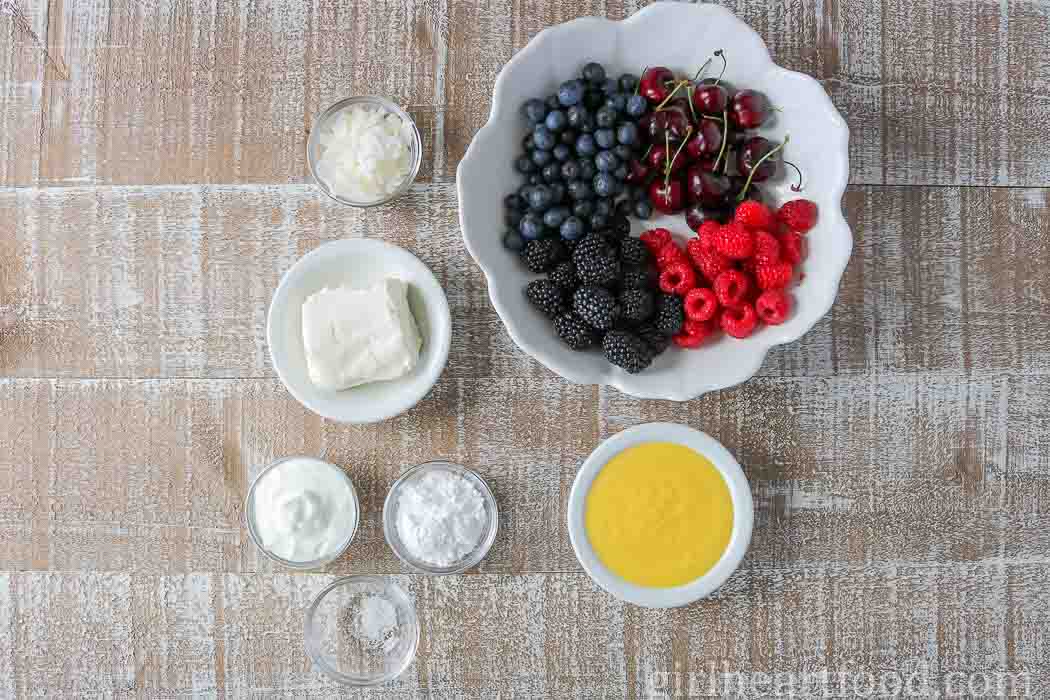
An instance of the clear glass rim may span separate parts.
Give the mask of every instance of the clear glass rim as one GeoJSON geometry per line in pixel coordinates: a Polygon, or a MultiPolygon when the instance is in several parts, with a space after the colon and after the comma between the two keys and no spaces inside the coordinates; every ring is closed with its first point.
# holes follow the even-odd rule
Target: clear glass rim
{"type": "Polygon", "coordinates": [[[441,460],[434,460],[413,466],[400,476],[392,485],[385,500],[383,508],[383,525],[384,535],[388,544],[400,561],[414,571],[430,575],[447,575],[461,573],[480,564],[488,553],[498,533],[499,515],[496,498],[484,479],[474,470],[452,462],[441,460]],[[405,483],[423,473],[435,469],[441,469],[459,474],[470,481],[480,492],[490,515],[488,530],[473,552],[463,560],[447,567],[432,566],[413,558],[404,550],[403,545],[397,533],[395,518],[397,496],[405,483]]]}
{"type": "Polygon", "coordinates": [[[311,127],[307,142],[307,161],[311,176],[315,183],[328,197],[342,204],[359,208],[367,208],[380,206],[389,203],[407,192],[415,181],[422,163],[422,138],[416,123],[409,113],[392,101],[377,95],[365,95],[343,98],[331,104],[319,113],[311,127]],[[319,147],[319,137],[321,126],[338,111],[355,104],[378,105],[390,112],[397,114],[404,122],[410,125],[413,135],[413,147],[414,153],[413,164],[409,174],[396,190],[385,197],[374,201],[356,201],[337,194],[330,187],[318,174],[316,168],[316,160],[319,147]]]}
{"type": "Polygon", "coordinates": [[[388,577],[376,575],[351,575],[336,579],[317,594],[307,609],[304,618],[304,643],[308,657],[326,674],[340,684],[359,687],[376,685],[396,679],[408,668],[415,659],[420,636],[420,628],[414,603],[402,587],[388,577]],[[408,619],[414,633],[411,640],[411,644],[399,666],[392,670],[372,678],[350,676],[339,671],[326,661],[312,633],[318,608],[326,596],[337,588],[354,583],[370,584],[389,589],[402,605],[408,615],[408,619]]]}
{"type": "Polygon", "coordinates": [[[337,466],[320,458],[304,455],[293,455],[278,459],[266,466],[252,481],[245,499],[243,509],[245,523],[250,538],[260,552],[269,559],[288,568],[303,571],[319,569],[336,560],[345,552],[353,540],[360,525],[361,517],[361,510],[358,495],[353,483],[348,474],[337,466]],[[298,459],[321,462],[329,466],[341,474],[350,490],[355,510],[355,522],[345,542],[330,556],[306,562],[298,562],[285,559],[271,552],[263,545],[255,526],[252,507],[256,489],[261,480],[272,470],[283,463],[298,459]]]}

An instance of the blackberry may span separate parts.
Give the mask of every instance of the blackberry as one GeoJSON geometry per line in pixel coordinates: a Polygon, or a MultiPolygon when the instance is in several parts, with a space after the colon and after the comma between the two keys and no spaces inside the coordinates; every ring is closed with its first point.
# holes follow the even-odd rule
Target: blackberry
{"type": "Polygon", "coordinates": [[[540,279],[529,282],[525,289],[526,295],[530,302],[545,314],[553,318],[565,312],[565,303],[563,290],[555,283],[546,279],[540,279]]]}
{"type": "Polygon", "coordinates": [[[573,295],[572,304],[572,311],[595,329],[601,331],[612,328],[620,311],[615,298],[611,292],[601,287],[593,285],[588,285],[578,288],[573,295]]]}
{"type": "Polygon", "coordinates": [[[525,247],[521,254],[525,264],[531,272],[540,273],[545,272],[564,259],[566,254],[565,248],[561,242],[553,239],[531,240],[525,247]]]}
{"type": "Polygon", "coordinates": [[[650,348],[654,356],[662,353],[668,348],[671,342],[670,336],[663,333],[652,323],[646,323],[637,327],[635,332],[650,348]]]}
{"type": "Polygon", "coordinates": [[[650,365],[652,361],[652,352],[646,342],[636,335],[626,331],[615,330],[608,333],[603,338],[602,345],[604,353],[609,362],[632,374],[640,372],[650,365]]]}
{"type": "Polygon", "coordinates": [[[605,285],[615,282],[620,274],[620,265],[614,249],[608,245],[603,236],[591,232],[577,246],[573,253],[572,258],[576,268],[577,275],[583,284],[596,285],[605,285]]]}
{"type": "Polygon", "coordinates": [[[554,325],[557,335],[571,348],[578,351],[584,350],[598,343],[598,337],[594,330],[580,317],[572,313],[565,313],[555,318],[554,325]]]}
{"type": "Polygon", "coordinates": [[[620,281],[620,287],[622,290],[633,289],[646,290],[652,286],[652,277],[647,268],[641,267],[629,267],[624,267],[620,281]]]}
{"type": "Polygon", "coordinates": [[[624,320],[634,323],[640,323],[647,320],[652,316],[654,309],[653,295],[649,291],[642,289],[627,289],[619,294],[618,301],[621,311],[621,315],[624,320]]]}
{"type": "Polygon", "coordinates": [[[571,262],[564,262],[559,264],[552,270],[548,274],[548,279],[555,284],[564,290],[570,290],[575,289],[578,284],[578,279],[575,270],[575,268],[571,262]]]}
{"type": "Polygon", "coordinates": [[[684,310],[681,298],[668,294],[660,294],[656,301],[656,308],[654,322],[655,327],[661,332],[669,336],[679,333],[684,322],[684,310]]]}
{"type": "Polygon", "coordinates": [[[620,249],[620,259],[624,265],[639,266],[645,265],[650,260],[650,254],[646,246],[640,239],[628,237],[621,242],[620,249]]]}

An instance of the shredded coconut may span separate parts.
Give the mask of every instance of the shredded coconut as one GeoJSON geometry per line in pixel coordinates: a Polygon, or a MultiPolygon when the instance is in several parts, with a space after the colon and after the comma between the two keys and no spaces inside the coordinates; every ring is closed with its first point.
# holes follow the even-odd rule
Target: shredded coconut
{"type": "Polygon", "coordinates": [[[397,528],[398,536],[411,556],[429,565],[444,567],[450,566],[464,559],[477,545],[486,529],[487,521],[483,498],[477,489],[463,477],[447,471],[432,471],[405,485],[398,501],[397,528]]]}
{"type": "Polygon", "coordinates": [[[382,109],[355,105],[340,111],[320,126],[320,155],[316,167],[318,176],[338,195],[360,202],[377,201],[394,192],[410,174],[414,159],[414,136],[411,126],[397,115],[382,109]]]}

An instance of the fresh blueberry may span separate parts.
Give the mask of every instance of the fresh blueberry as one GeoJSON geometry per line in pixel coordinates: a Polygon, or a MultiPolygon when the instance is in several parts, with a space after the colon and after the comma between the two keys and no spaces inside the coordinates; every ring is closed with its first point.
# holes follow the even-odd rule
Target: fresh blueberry
{"type": "Polygon", "coordinates": [[[626,180],[629,174],[629,168],[625,165],[621,164],[613,171],[613,175],[617,180],[622,182],[626,180]]]}
{"type": "Polygon", "coordinates": [[[645,220],[649,219],[652,214],[652,205],[645,199],[636,202],[634,208],[634,213],[636,217],[645,220]]]}
{"type": "Polygon", "coordinates": [[[595,158],[595,164],[598,170],[604,172],[610,172],[616,169],[620,164],[619,160],[612,151],[604,150],[599,152],[595,158]]]}
{"type": "Polygon", "coordinates": [[[571,147],[573,146],[578,135],[576,131],[571,129],[566,129],[560,132],[559,137],[561,143],[571,147]]]}
{"type": "Polygon", "coordinates": [[[601,82],[605,80],[606,74],[604,67],[600,64],[595,62],[590,62],[583,67],[582,72],[583,78],[590,82],[595,83],[601,82]]]}
{"type": "Polygon", "coordinates": [[[630,234],[630,222],[626,214],[621,207],[618,206],[616,212],[610,216],[609,227],[617,237],[623,238],[630,234]]]}
{"type": "Polygon", "coordinates": [[[593,116],[587,120],[580,126],[579,131],[582,134],[592,134],[596,128],[596,125],[593,116]]]}
{"type": "Polygon", "coordinates": [[[595,120],[597,125],[601,130],[615,126],[616,121],[616,111],[604,106],[596,112],[595,120]]]}
{"type": "Polygon", "coordinates": [[[560,144],[556,145],[552,152],[555,159],[560,162],[565,162],[571,157],[572,151],[569,146],[561,142],[560,144]]]}
{"type": "Polygon", "coordinates": [[[535,186],[538,185],[545,184],[541,174],[536,171],[528,176],[528,184],[535,186]]]}
{"type": "Polygon", "coordinates": [[[635,123],[631,122],[626,122],[618,125],[616,132],[617,141],[621,144],[629,146],[636,144],[638,139],[638,129],[635,123]]]}
{"type": "Polygon", "coordinates": [[[559,109],[561,106],[558,95],[557,94],[553,94],[546,97],[545,101],[545,105],[548,111],[559,109]]]}
{"type": "Polygon", "coordinates": [[[565,180],[572,180],[579,179],[581,174],[581,169],[580,162],[576,160],[569,160],[561,164],[561,174],[565,180]]]}
{"type": "Polygon", "coordinates": [[[528,194],[532,187],[530,183],[526,182],[526,183],[519,187],[517,194],[523,203],[523,208],[527,208],[528,198],[528,194]]]}
{"type": "Polygon", "coordinates": [[[593,160],[589,159],[581,160],[580,171],[580,177],[585,180],[590,180],[597,174],[598,170],[593,160]]]}
{"type": "Polygon", "coordinates": [[[594,155],[597,151],[596,138],[586,133],[578,137],[576,144],[576,152],[582,155],[594,155]]]}
{"type": "Polygon", "coordinates": [[[594,194],[589,184],[583,180],[575,180],[568,183],[568,194],[572,199],[577,201],[590,199],[594,194]]]}
{"type": "Polygon", "coordinates": [[[535,148],[535,144],[531,133],[523,138],[522,145],[522,149],[527,153],[535,148]]]}
{"type": "Polygon", "coordinates": [[[594,136],[594,140],[600,148],[607,149],[613,148],[616,144],[616,137],[614,131],[610,128],[602,128],[595,131],[594,136]]]}
{"type": "Polygon", "coordinates": [[[519,229],[521,234],[525,239],[534,240],[542,236],[544,228],[541,216],[532,212],[528,212],[522,219],[519,229]]]}
{"type": "Polygon", "coordinates": [[[562,106],[569,107],[579,103],[584,99],[585,86],[581,81],[575,80],[569,80],[560,85],[557,95],[557,99],[562,106]]]}
{"type": "Polygon", "coordinates": [[[532,161],[538,166],[543,167],[550,163],[553,159],[552,151],[536,149],[532,151],[531,156],[532,161]]]}
{"type": "Polygon", "coordinates": [[[572,210],[574,215],[582,219],[587,218],[595,212],[595,204],[591,201],[586,200],[582,201],[579,201],[574,204],[572,210]]]}
{"type": "Polygon", "coordinates": [[[532,211],[542,212],[548,209],[551,205],[553,201],[553,194],[548,186],[544,185],[538,185],[533,187],[529,194],[529,206],[532,211]]]}
{"type": "Polygon", "coordinates": [[[528,174],[534,172],[536,168],[536,166],[529,156],[522,155],[516,160],[515,164],[518,171],[524,174],[528,174]]]}
{"type": "Polygon", "coordinates": [[[508,209],[505,213],[505,222],[508,227],[515,228],[519,226],[524,214],[521,210],[515,209],[508,209]]]}
{"type": "Polygon", "coordinates": [[[582,236],[584,232],[584,225],[582,220],[576,216],[569,216],[560,224],[560,233],[562,237],[567,240],[574,240],[582,236]]]}
{"type": "Polygon", "coordinates": [[[550,150],[556,145],[557,141],[554,133],[543,124],[539,124],[534,128],[533,137],[535,143],[535,147],[544,150],[550,150]]]}
{"type": "Polygon", "coordinates": [[[567,123],[567,118],[565,112],[561,110],[555,110],[546,115],[545,124],[549,130],[556,132],[559,131],[566,127],[567,123]]]}
{"type": "Polygon", "coordinates": [[[613,211],[612,205],[610,199],[599,199],[596,204],[595,209],[595,213],[607,216],[611,215],[613,211]]]}
{"type": "Polygon", "coordinates": [[[637,186],[634,192],[633,190],[631,197],[633,201],[648,201],[648,194],[646,188],[643,186],[637,186]]]}
{"type": "Polygon", "coordinates": [[[625,163],[630,161],[634,154],[630,147],[622,144],[618,144],[612,149],[619,159],[625,163]]]}
{"type": "Polygon", "coordinates": [[[600,197],[611,197],[618,193],[618,184],[614,177],[609,173],[605,172],[600,172],[593,178],[593,191],[600,197]]]}
{"type": "Polygon", "coordinates": [[[612,78],[608,78],[602,82],[601,87],[602,92],[606,95],[611,95],[618,91],[618,84],[616,80],[612,78]]]}
{"type": "Polygon", "coordinates": [[[561,180],[560,164],[552,162],[544,166],[541,172],[542,177],[546,183],[550,184],[561,180]]]}
{"type": "Polygon", "coordinates": [[[583,103],[589,110],[595,111],[604,105],[605,97],[604,93],[599,89],[591,89],[586,91],[584,98],[583,103]]]}
{"type": "Polygon", "coordinates": [[[504,208],[511,210],[520,210],[524,208],[524,203],[520,196],[516,193],[510,193],[504,199],[504,208]]]}
{"type": "Polygon", "coordinates": [[[601,230],[606,228],[608,224],[608,216],[596,213],[589,218],[589,223],[592,230],[601,230]]]}
{"type": "Polygon", "coordinates": [[[515,252],[519,252],[524,249],[526,242],[525,238],[517,231],[510,230],[506,232],[503,237],[503,245],[509,250],[515,252]]]}
{"type": "Polygon", "coordinates": [[[572,128],[577,129],[586,121],[591,118],[588,110],[581,105],[575,105],[570,107],[566,111],[567,124],[572,128]]]}
{"type": "Polygon", "coordinates": [[[552,193],[552,202],[555,204],[559,204],[566,201],[567,193],[567,188],[561,181],[555,182],[549,185],[552,193]]]}
{"type": "Polygon", "coordinates": [[[620,90],[626,93],[633,93],[638,84],[638,78],[635,74],[625,73],[620,76],[619,81],[619,86],[620,90]]]}
{"type": "Polygon", "coordinates": [[[563,221],[569,217],[571,213],[568,207],[554,207],[547,210],[543,215],[543,223],[550,228],[556,228],[560,227],[563,221]]]}
{"type": "Polygon", "coordinates": [[[620,114],[625,112],[627,99],[627,95],[619,92],[614,92],[607,97],[605,104],[605,109],[612,109],[615,113],[620,114]]]}
{"type": "Polygon", "coordinates": [[[545,117],[548,111],[543,101],[535,98],[526,101],[522,107],[522,113],[526,120],[534,124],[542,121],[545,117]]]}
{"type": "Polygon", "coordinates": [[[648,104],[645,98],[640,95],[633,95],[628,100],[626,106],[626,113],[631,117],[636,119],[639,118],[645,114],[648,108],[648,104]]]}

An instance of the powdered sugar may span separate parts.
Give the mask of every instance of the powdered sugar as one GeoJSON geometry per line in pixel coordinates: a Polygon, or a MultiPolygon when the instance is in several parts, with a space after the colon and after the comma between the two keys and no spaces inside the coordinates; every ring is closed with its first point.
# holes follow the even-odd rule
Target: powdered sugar
{"type": "Polygon", "coordinates": [[[432,566],[447,567],[461,561],[475,549],[487,529],[488,520],[482,495],[467,479],[452,472],[436,470],[424,474],[415,480],[405,483],[398,502],[397,525],[398,536],[409,554],[424,563],[432,566]]]}
{"type": "Polygon", "coordinates": [[[381,646],[387,650],[396,645],[398,640],[397,629],[397,611],[393,604],[385,598],[371,594],[361,600],[354,629],[354,633],[357,638],[373,646],[381,646]]]}

